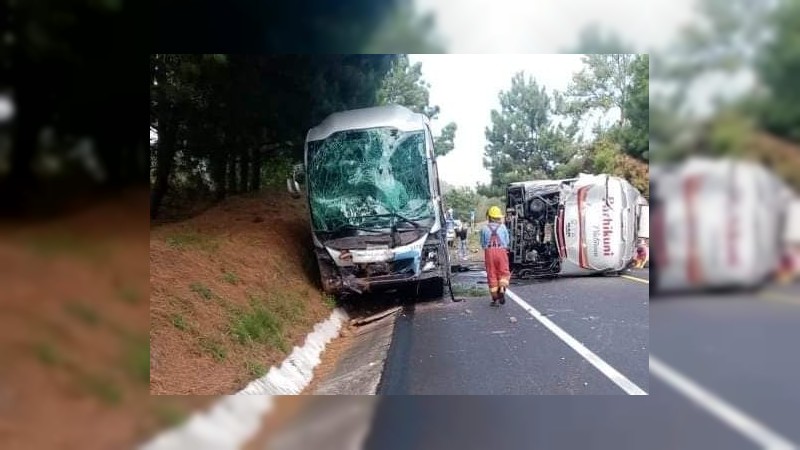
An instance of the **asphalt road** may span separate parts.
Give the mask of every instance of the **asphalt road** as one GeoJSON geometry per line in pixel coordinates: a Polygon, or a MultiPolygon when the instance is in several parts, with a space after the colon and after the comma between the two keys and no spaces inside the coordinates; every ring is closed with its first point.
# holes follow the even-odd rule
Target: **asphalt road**
{"type": "MultiPolygon", "coordinates": [[[[630,277],[581,277],[538,280],[512,285],[511,291],[595,356],[589,358],[572,347],[542,321],[537,319],[518,303],[510,300],[500,308],[490,307],[488,297],[453,304],[449,299],[408,308],[398,319],[378,394],[521,394],[622,395],[626,394],[609,370],[627,379],[630,384],[646,392],[649,387],[648,364],[648,285],[640,280],[647,278],[647,270],[630,272],[630,277]]],[[[456,276],[458,283],[481,278],[480,274],[467,273],[456,276]]]]}
{"type": "MultiPolygon", "coordinates": [[[[382,397],[374,416],[365,449],[436,448],[488,448],[707,449],[800,448],[800,390],[797,386],[800,376],[800,283],[792,286],[769,286],[760,292],[654,298],[650,306],[650,351],[660,364],[651,367],[650,383],[642,382],[634,345],[626,340],[637,338],[636,327],[626,328],[611,320],[602,322],[607,332],[595,337],[582,326],[585,310],[596,310],[596,303],[585,299],[583,308],[556,295],[545,283],[534,287],[520,288],[543,313],[555,303],[572,312],[554,313],[553,320],[576,337],[583,336],[585,344],[610,364],[615,365],[633,381],[647,387],[649,397],[627,398],[616,396],[588,397],[382,397]]],[[[628,287],[606,285],[596,279],[591,286],[599,303],[605,297],[609,312],[627,321],[638,315],[628,307],[615,303],[611,291],[627,292],[628,287]]],[[[442,367],[420,359],[420,349],[409,350],[411,370],[402,375],[408,382],[399,386],[414,392],[431,390],[414,386],[416,368],[442,367]]],[[[584,292],[583,282],[560,282],[565,292],[584,292]]],[[[431,344],[431,354],[440,356],[441,338],[431,344]]],[[[553,342],[543,339],[540,343],[552,354],[553,342]]],[[[486,340],[480,332],[473,335],[472,341],[486,340]]],[[[465,384],[461,382],[448,391],[462,390],[465,384]]],[[[564,385],[549,384],[556,391],[564,385]]],[[[435,312],[436,317],[448,317],[441,312],[435,312]]],[[[579,374],[591,377],[590,370],[579,374]]],[[[577,367],[570,362],[568,372],[577,367]]]]}

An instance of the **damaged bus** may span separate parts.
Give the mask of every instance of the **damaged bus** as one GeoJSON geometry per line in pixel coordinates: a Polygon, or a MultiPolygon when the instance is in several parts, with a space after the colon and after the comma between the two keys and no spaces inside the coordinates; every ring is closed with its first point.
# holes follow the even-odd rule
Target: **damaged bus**
{"type": "Polygon", "coordinates": [[[561,180],[543,180],[511,183],[507,188],[506,224],[511,236],[509,259],[512,275],[517,278],[530,278],[563,274],[574,275],[598,273],[619,273],[625,269],[635,256],[637,241],[640,236],[640,225],[644,223],[642,215],[647,213],[647,202],[640,192],[624,179],[607,175],[580,174],[577,178],[561,180]]]}
{"type": "Polygon", "coordinates": [[[427,117],[400,106],[383,106],[333,113],[308,132],[305,145],[305,163],[297,168],[288,183],[289,192],[299,197],[298,176],[304,175],[314,249],[324,292],[335,295],[401,288],[411,288],[428,296],[441,296],[450,278],[450,264],[445,237],[444,216],[432,135],[427,117]]]}

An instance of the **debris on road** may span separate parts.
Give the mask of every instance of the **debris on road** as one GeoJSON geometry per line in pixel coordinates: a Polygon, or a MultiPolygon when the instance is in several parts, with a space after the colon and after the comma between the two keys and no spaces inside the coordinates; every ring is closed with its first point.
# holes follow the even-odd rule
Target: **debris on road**
{"type": "Polygon", "coordinates": [[[517,319],[516,318],[512,316],[513,317],[510,317],[509,321],[512,323],[516,323],[517,321],[517,319]]]}
{"type": "Polygon", "coordinates": [[[472,311],[470,309],[466,309],[464,312],[466,313],[464,314],[472,314],[472,311]]]}
{"type": "Polygon", "coordinates": [[[402,309],[401,305],[387,310],[380,312],[364,318],[355,319],[351,321],[351,325],[356,326],[361,326],[375,321],[396,313],[402,309]]]}

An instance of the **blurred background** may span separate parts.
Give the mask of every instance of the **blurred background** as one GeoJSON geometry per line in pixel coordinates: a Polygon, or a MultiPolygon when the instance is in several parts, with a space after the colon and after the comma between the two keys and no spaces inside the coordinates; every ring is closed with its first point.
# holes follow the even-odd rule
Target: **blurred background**
{"type": "MultiPolygon", "coordinates": [[[[0,4],[0,212],[0,441],[4,448],[130,448],[182,423],[219,400],[212,397],[149,397],[148,295],[149,291],[148,245],[151,204],[149,149],[143,132],[151,80],[144,50],[173,53],[253,52],[343,53],[510,52],[650,52],[650,165],[665,167],[665,185],[698,173],[685,162],[696,156],[754,161],[795,195],[800,187],[800,88],[795,75],[800,67],[800,0],[561,1],[421,1],[261,2],[163,1],[155,5],[123,0],[3,0],[0,4]]],[[[800,369],[795,343],[800,337],[800,296],[793,278],[788,231],[797,231],[787,211],[755,177],[718,176],[718,185],[743,192],[759,192],[770,204],[749,200],[741,215],[773,215],[784,220],[766,239],[777,251],[749,266],[761,274],[745,286],[720,286],[711,294],[701,282],[651,301],[651,391],[648,399],[381,399],[278,399],[248,446],[311,449],[309,430],[331,429],[346,441],[340,449],[362,444],[370,448],[477,448],[477,444],[513,448],[523,446],[617,448],[790,448],[800,442],[795,418],[800,417],[800,394],[795,385],[800,369]],[[347,426],[322,419],[347,403],[355,412],[339,416],[347,426]]],[[[682,259],[687,263],[717,256],[712,245],[701,254],[682,259]]],[[[729,234],[721,223],[708,225],[705,236],[729,234]]],[[[682,208],[663,209],[667,225],[682,208]]],[[[727,211],[723,205],[706,208],[705,216],[727,211]]],[[[667,190],[663,204],[677,204],[667,190]]],[[[762,233],[736,238],[749,243],[762,233]]]]}

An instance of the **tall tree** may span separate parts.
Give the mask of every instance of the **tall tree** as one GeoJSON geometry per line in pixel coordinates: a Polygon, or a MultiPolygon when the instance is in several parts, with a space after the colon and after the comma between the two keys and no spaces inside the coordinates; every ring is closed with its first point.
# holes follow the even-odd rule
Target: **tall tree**
{"type": "Polygon", "coordinates": [[[800,72],[800,0],[782,0],[770,19],[774,33],[773,38],[760,53],[756,68],[768,91],[768,98],[761,109],[762,122],[767,129],[778,135],[800,143],[800,84],[797,77],[800,72]]]}
{"type": "MultiPolygon", "coordinates": [[[[436,119],[440,111],[439,105],[430,105],[429,96],[430,84],[422,78],[422,62],[411,65],[408,56],[403,53],[394,61],[391,68],[384,78],[377,93],[377,101],[379,105],[397,104],[407,107],[415,112],[424,114],[431,119],[436,119]]],[[[434,151],[437,156],[444,156],[454,148],[454,142],[457,125],[452,122],[443,127],[441,135],[436,137],[434,143],[434,151]]]]}
{"type": "Polygon", "coordinates": [[[627,122],[618,127],[617,133],[619,140],[623,147],[625,153],[641,160],[649,160],[650,111],[649,102],[649,55],[636,55],[631,65],[632,79],[629,89],[629,95],[625,98],[624,109],[627,113],[627,122]]]}
{"type": "Polygon", "coordinates": [[[434,152],[436,156],[444,156],[455,148],[454,140],[457,127],[456,123],[452,122],[444,126],[439,136],[434,137],[434,152]]]}
{"type": "Polygon", "coordinates": [[[465,219],[469,218],[469,213],[477,208],[480,199],[477,193],[472,188],[466,187],[459,187],[447,191],[444,195],[444,202],[446,207],[454,208],[454,217],[460,219],[465,219]]]}
{"type": "Polygon", "coordinates": [[[376,103],[376,93],[393,59],[394,55],[154,55],[151,59],[153,81],[151,87],[151,126],[157,131],[159,139],[154,152],[155,174],[152,189],[151,215],[156,213],[174,183],[178,194],[192,191],[203,196],[211,190],[219,200],[232,193],[253,191],[261,188],[261,176],[283,176],[286,168],[299,157],[306,131],[333,111],[372,106],[376,103]]]}
{"type": "Polygon", "coordinates": [[[620,110],[619,124],[625,124],[627,120],[627,108],[633,81],[633,68],[634,54],[590,54],[583,57],[585,68],[575,74],[569,87],[567,93],[571,100],[570,104],[571,112],[581,117],[595,111],[607,112],[614,107],[620,110]]]}
{"type": "Polygon", "coordinates": [[[510,90],[499,92],[500,111],[491,110],[491,126],[486,128],[485,133],[488,143],[485,148],[484,157],[484,165],[491,173],[493,186],[502,188],[509,182],[540,178],[550,178],[556,174],[558,169],[575,155],[576,149],[573,139],[578,129],[574,123],[567,126],[553,123],[555,106],[545,88],[521,72],[512,77],[510,90]]]}

